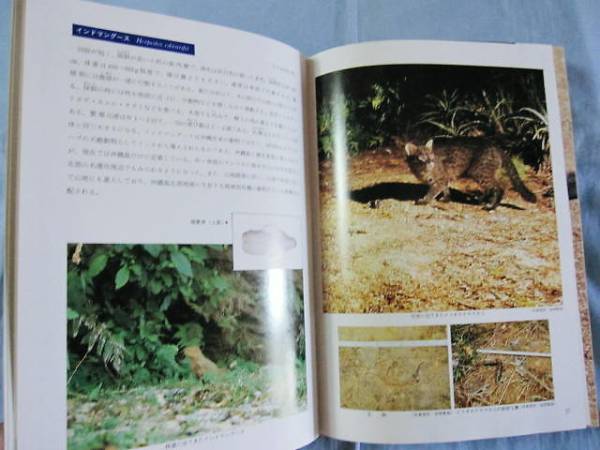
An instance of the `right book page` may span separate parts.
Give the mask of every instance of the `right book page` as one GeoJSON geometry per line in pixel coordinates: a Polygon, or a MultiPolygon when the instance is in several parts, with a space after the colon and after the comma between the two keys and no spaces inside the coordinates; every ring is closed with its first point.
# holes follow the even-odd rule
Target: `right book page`
{"type": "Polygon", "coordinates": [[[318,310],[321,432],[340,439],[384,443],[412,443],[475,439],[582,428],[597,423],[590,340],[566,82],[562,53],[550,46],[403,41],[357,44],[326,51],[310,59],[309,83],[314,90],[315,149],[313,153],[316,252],[321,275],[317,287],[318,310]]]}

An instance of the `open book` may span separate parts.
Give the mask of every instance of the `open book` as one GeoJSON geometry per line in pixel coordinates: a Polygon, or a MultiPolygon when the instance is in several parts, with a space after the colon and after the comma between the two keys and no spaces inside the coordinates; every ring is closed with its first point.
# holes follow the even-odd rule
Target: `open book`
{"type": "Polygon", "coordinates": [[[82,2],[27,2],[17,2],[11,107],[7,243],[6,446],[10,449],[97,449],[138,448],[175,449],[294,448],[307,444],[320,434],[353,441],[400,443],[452,441],[575,429],[597,424],[597,415],[565,68],[561,49],[535,45],[428,42],[373,42],[332,49],[308,59],[286,45],[257,35],[196,22],[82,2]]]}

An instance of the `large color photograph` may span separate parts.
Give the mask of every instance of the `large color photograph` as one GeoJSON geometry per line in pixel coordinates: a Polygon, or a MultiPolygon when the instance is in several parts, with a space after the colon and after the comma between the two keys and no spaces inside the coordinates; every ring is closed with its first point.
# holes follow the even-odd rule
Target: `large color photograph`
{"type": "Polygon", "coordinates": [[[67,351],[68,448],[73,450],[131,448],[198,436],[205,438],[272,418],[290,415],[306,409],[307,399],[302,271],[298,270],[233,271],[232,248],[226,245],[141,245],[69,244],[68,248],[67,351]]]}
{"type": "Polygon", "coordinates": [[[556,305],[562,301],[562,290],[549,137],[549,128],[542,71],[491,67],[420,65],[392,65],[354,68],[321,76],[317,79],[320,209],[324,312],[337,313],[417,312],[538,307],[556,305]]]}

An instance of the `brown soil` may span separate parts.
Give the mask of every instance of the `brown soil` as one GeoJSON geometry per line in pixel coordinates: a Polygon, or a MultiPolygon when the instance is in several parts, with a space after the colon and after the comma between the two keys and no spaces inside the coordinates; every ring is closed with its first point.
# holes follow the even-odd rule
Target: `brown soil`
{"type": "Polygon", "coordinates": [[[391,348],[356,347],[343,347],[339,349],[340,371],[341,408],[380,411],[407,411],[441,409],[450,409],[450,396],[447,347],[391,348]]]}
{"type": "Polygon", "coordinates": [[[478,349],[520,351],[550,353],[550,341],[547,321],[522,322],[453,326],[452,330],[455,402],[457,407],[467,407],[524,403],[554,399],[551,358],[534,356],[511,356],[477,353],[478,349]]]}
{"type": "Polygon", "coordinates": [[[414,201],[425,194],[427,187],[412,176],[399,149],[363,153],[348,162],[348,198],[337,198],[332,162],[323,160],[320,166],[321,238],[325,312],[346,313],[444,311],[456,310],[547,306],[561,302],[561,281],[559,269],[559,255],[550,174],[526,172],[524,182],[538,197],[537,204],[526,203],[513,189],[508,189],[500,206],[493,212],[484,211],[480,205],[474,203],[468,193],[477,188],[465,180],[453,186],[452,201],[445,203],[435,201],[428,205],[415,205],[414,201]],[[347,212],[347,223],[339,219],[339,209],[347,212]]]}

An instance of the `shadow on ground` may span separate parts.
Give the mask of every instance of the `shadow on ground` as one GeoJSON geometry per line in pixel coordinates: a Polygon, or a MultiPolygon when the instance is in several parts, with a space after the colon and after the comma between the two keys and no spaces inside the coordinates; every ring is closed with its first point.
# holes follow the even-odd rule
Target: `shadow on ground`
{"type": "MultiPolygon", "coordinates": [[[[350,199],[365,204],[372,204],[375,202],[388,199],[392,199],[400,201],[415,201],[425,196],[429,187],[425,184],[421,184],[401,182],[384,182],[361,188],[350,191],[350,199]]],[[[467,193],[454,189],[450,189],[451,196],[450,201],[464,204],[477,205],[481,204],[477,197],[481,192],[467,193]]],[[[501,204],[502,206],[515,207],[513,205],[501,204]]]]}

